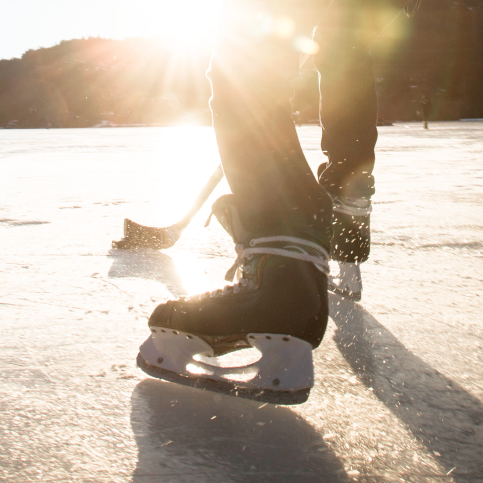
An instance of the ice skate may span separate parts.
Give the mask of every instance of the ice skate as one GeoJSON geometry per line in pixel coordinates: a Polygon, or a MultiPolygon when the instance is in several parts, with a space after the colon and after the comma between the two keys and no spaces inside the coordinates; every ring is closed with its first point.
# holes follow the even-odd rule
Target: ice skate
{"type": "Polygon", "coordinates": [[[361,263],[368,259],[370,251],[370,214],[372,210],[371,200],[342,197],[333,197],[333,218],[332,222],[333,230],[333,236],[331,246],[331,259],[336,260],[340,262],[361,263]]]}
{"type": "Polygon", "coordinates": [[[339,269],[338,275],[329,275],[329,290],[342,296],[347,297],[355,301],[360,301],[362,296],[362,280],[360,266],[369,256],[370,248],[370,215],[372,208],[370,200],[344,197],[333,197],[333,235],[331,247],[331,259],[338,261],[339,269]]]}
{"type": "Polygon", "coordinates": [[[296,403],[306,399],[313,382],[312,349],[319,345],[326,329],[328,313],[327,292],[328,256],[324,248],[314,242],[290,236],[264,236],[256,238],[245,231],[240,220],[233,195],[226,195],[213,204],[213,213],[235,241],[238,256],[233,267],[227,273],[226,280],[232,280],[238,271],[238,282],[223,289],[161,304],[154,311],[149,321],[151,335],[141,347],[138,362],[146,372],[161,378],[214,390],[221,390],[229,394],[285,403],[296,403]],[[236,351],[254,348],[260,352],[257,360],[225,368],[217,357],[236,351]]]}

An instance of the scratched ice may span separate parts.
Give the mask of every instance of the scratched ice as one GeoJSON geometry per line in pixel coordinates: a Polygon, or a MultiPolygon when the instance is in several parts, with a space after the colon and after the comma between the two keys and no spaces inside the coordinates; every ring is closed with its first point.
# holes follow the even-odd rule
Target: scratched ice
{"type": "MultiPolygon", "coordinates": [[[[483,122],[432,123],[427,132],[418,123],[381,128],[376,172],[377,188],[372,219],[373,242],[371,260],[363,266],[364,291],[362,304],[354,304],[331,295],[331,323],[323,344],[315,351],[316,383],[307,404],[295,407],[277,407],[186,388],[148,378],[134,365],[138,347],[148,334],[146,320],[157,303],[185,293],[193,293],[219,287],[235,255],[231,241],[216,222],[203,229],[211,202],[229,189],[224,181],[175,246],[167,251],[111,251],[110,241],[121,237],[124,216],[146,224],[169,225],[183,214],[219,161],[212,129],[195,127],[62,130],[0,130],[0,348],[0,480],[10,482],[214,482],[325,482],[340,481],[483,482],[483,333],[482,324],[483,266],[483,122]]],[[[318,126],[300,127],[302,145],[314,170],[321,160],[318,126]]]]}

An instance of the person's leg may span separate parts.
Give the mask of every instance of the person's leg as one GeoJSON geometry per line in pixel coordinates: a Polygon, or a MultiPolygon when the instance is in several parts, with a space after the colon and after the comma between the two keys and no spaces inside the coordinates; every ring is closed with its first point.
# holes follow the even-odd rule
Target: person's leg
{"type": "Polygon", "coordinates": [[[334,287],[358,299],[362,289],[359,264],[368,259],[370,248],[370,227],[371,197],[375,192],[373,172],[377,137],[377,105],[372,57],[369,52],[370,45],[382,29],[403,9],[408,0],[334,0],[322,17],[314,37],[321,49],[313,59],[319,73],[321,99],[320,108],[320,118],[322,126],[322,150],[328,157],[328,163],[319,170],[319,182],[327,189],[334,201],[333,236],[330,256],[341,264],[340,284],[334,287]]]}
{"type": "MultiPolygon", "coordinates": [[[[299,53],[291,50],[290,42],[271,27],[276,19],[267,0],[226,0],[223,7],[217,43],[209,74],[213,90],[211,105],[214,126],[223,168],[233,194],[223,196],[214,203],[212,212],[235,241],[238,258],[226,278],[231,281],[238,267],[240,277],[237,283],[220,290],[158,305],[148,323],[157,334],[168,329],[183,332],[209,343],[217,351],[231,350],[251,344],[252,333],[285,334],[282,344],[297,337],[307,351],[320,345],[328,319],[327,278],[332,214],[330,197],[318,183],[303,154],[291,116],[290,98],[292,94],[290,80],[298,74],[299,53]]],[[[306,370],[294,362],[291,371],[306,370]]],[[[270,335],[264,336],[268,340],[275,339],[270,335]]],[[[282,5],[276,0],[275,7],[282,5]]]]}
{"type": "MultiPolygon", "coordinates": [[[[298,75],[299,53],[291,49],[289,40],[278,37],[277,33],[269,30],[276,18],[265,2],[253,0],[227,0],[224,4],[217,43],[209,74],[213,90],[211,105],[214,126],[224,171],[232,192],[243,201],[239,211],[249,231],[260,233],[267,231],[305,236],[327,245],[331,208],[331,202],[325,191],[320,188],[304,156],[296,132],[289,100],[292,94],[291,80],[298,75]]],[[[284,2],[271,2],[279,6],[284,2]]]]}
{"type": "Polygon", "coordinates": [[[369,199],[375,193],[373,172],[375,157],[374,150],[377,139],[377,105],[372,57],[369,52],[370,46],[382,29],[408,4],[410,0],[334,0],[322,16],[314,37],[320,48],[314,60],[320,76],[321,109],[320,116],[323,131],[322,138],[322,150],[330,157],[327,169],[322,173],[321,182],[333,196],[341,195],[347,197],[369,199]]]}

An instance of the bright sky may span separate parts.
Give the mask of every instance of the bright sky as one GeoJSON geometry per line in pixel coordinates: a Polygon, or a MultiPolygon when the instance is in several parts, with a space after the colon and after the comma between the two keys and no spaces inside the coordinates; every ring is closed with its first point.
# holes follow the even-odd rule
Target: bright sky
{"type": "Polygon", "coordinates": [[[0,59],[19,57],[27,50],[53,46],[64,40],[89,36],[120,39],[131,37],[151,37],[165,34],[179,36],[185,31],[193,38],[193,34],[210,35],[215,29],[221,0],[45,0],[7,0],[0,3],[0,15],[3,24],[0,33],[0,59]]]}

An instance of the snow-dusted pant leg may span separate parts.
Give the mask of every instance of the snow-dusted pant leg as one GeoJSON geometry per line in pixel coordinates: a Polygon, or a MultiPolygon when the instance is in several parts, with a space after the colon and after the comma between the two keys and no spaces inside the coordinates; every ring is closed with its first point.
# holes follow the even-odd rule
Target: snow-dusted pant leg
{"type": "Polygon", "coordinates": [[[274,232],[314,238],[326,246],[330,237],[331,201],[326,192],[318,184],[303,154],[291,115],[292,111],[289,100],[292,94],[291,80],[298,75],[299,53],[291,49],[289,41],[273,34],[269,27],[273,17],[273,2],[256,0],[226,0],[223,6],[215,49],[208,76],[212,84],[213,95],[210,103],[213,115],[213,122],[224,171],[232,191],[242,202],[239,206],[244,225],[255,233],[274,232]]]}

